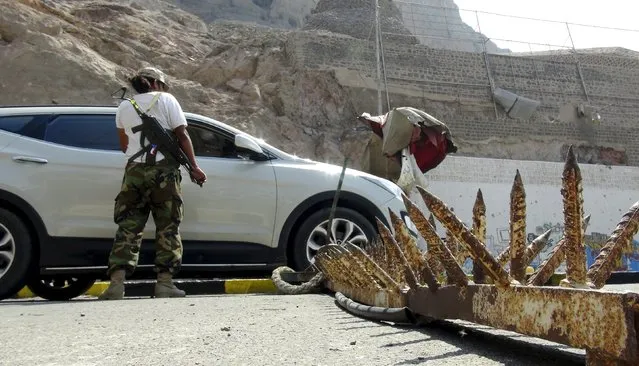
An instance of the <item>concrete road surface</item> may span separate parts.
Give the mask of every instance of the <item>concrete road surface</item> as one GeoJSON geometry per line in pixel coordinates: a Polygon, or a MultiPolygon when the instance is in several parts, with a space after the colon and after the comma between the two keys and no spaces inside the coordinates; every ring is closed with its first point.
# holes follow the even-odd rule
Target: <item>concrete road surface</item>
{"type": "Polygon", "coordinates": [[[25,301],[0,301],[0,365],[268,365],[518,365],[566,365],[583,364],[583,352],[543,341],[479,326],[464,332],[445,326],[411,327],[368,321],[350,315],[337,306],[332,296],[320,294],[316,295],[230,295],[189,297],[182,299],[130,299],[104,303],[93,298],[77,299],[69,302],[25,301]]]}

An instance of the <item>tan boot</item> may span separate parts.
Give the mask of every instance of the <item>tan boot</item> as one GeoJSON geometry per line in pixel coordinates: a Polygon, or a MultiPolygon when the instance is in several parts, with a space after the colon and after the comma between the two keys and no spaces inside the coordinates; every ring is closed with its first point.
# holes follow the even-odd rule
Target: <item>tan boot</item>
{"type": "Polygon", "coordinates": [[[172,274],[168,272],[162,272],[158,273],[156,286],[155,287],[155,298],[165,298],[184,297],[186,296],[185,292],[177,288],[174,284],[172,280],[172,274]]]}
{"type": "Polygon", "coordinates": [[[124,296],[124,292],[125,270],[120,269],[113,272],[110,277],[110,283],[108,288],[101,294],[98,297],[99,300],[121,300],[124,296]]]}

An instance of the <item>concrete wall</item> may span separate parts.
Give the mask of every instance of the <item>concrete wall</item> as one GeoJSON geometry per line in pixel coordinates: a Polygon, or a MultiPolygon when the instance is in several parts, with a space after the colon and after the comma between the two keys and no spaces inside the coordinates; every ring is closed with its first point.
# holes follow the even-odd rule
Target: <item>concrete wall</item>
{"type": "MultiPolygon", "coordinates": [[[[639,85],[639,60],[626,56],[588,54],[580,56],[583,79],[591,104],[599,109],[603,119],[602,124],[565,122],[558,120],[560,108],[571,101],[586,102],[586,96],[574,57],[570,55],[559,56],[521,57],[473,53],[430,48],[419,45],[403,46],[387,42],[383,47],[392,106],[409,103],[413,106],[424,109],[449,125],[455,137],[462,142],[461,155],[532,160],[561,161],[568,145],[573,144],[581,149],[580,162],[639,166],[639,125],[637,121],[639,100],[635,93],[639,85]],[[512,119],[506,116],[503,110],[492,102],[491,77],[495,86],[541,102],[541,106],[529,120],[512,119]]],[[[330,33],[315,35],[305,32],[296,32],[289,40],[287,48],[290,60],[299,68],[334,70],[351,73],[347,87],[367,89],[375,88],[376,69],[374,43],[330,33]]],[[[376,107],[367,104],[365,112],[376,112],[376,107]]]]}
{"type": "MultiPolygon", "coordinates": [[[[561,188],[564,163],[507,160],[461,157],[449,157],[438,168],[426,174],[428,183],[427,190],[444,201],[468,227],[472,227],[472,210],[478,189],[481,189],[486,206],[487,226],[487,246],[494,255],[499,254],[509,243],[509,210],[510,194],[517,168],[525,186],[527,218],[526,225],[529,238],[534,238],[549,229],[553,229],[551,236],[553,245],[563,236],[564,221],[561,188]]],[[[639,167],[610,167],[582,164],[580,168],[583,178],[583,194],[585,215],[591,214],[590,224],[586,232],[586,245],[600,245],[605,242],[624,215],[635,202],[639,201],[639,167]]],[[[628,269],[639,270],[639,254],[626,257],[628,269]]],[[[410,196],[428,216],[428,211],[420,196],[416,193],[410,196]]],[[[552,247],[550,245],[534,263],[536,265],[547,256],[552,247]]],[[[445,232],[441,223],[437,222],[438,233],[444,238],[445,232]]],[[[639,232],[634,238],[635,251],[639,246],[639,232]]]]}

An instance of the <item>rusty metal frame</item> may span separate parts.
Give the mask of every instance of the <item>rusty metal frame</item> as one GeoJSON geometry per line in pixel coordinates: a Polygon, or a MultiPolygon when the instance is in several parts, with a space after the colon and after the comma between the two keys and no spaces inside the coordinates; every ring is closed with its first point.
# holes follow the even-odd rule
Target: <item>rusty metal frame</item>
{"type": "Polygon", "coordinates": [[[586,350],[586,363],[591,364],[639,365],[639,294],[631,292],[610,292],[601,289],[612,272],[614,265],[639,229],[639,202],[635,203],[623,216],[591,267],[586,269],[584,233],[591,216],[584,217],[581,173],[571,146],[568,153],[562,178],[565,235],[533,275],[527,278],[525,269],[547,243],[549,232],[544,233],[531,243],[525,241],[526,203],[524,185],[518,170],[511,190],[510,247],[495,259],[484,246],[486,235],[486,210],[480,189],[473,210],[473,225],[470,229],[438,198],[421,187],[416,187],[431,214],[430,220],[408,197],[403,196],[410,217],[427,244],[426,254],[420,251],[403,221],[391,210],[392,230],[378,220],[379,238],[363,249],[349,243],[325,246],[319,250],[315,260],[317,268],[324,273],[328,288],[364,305],[391,308],[406,308],[416,315],[434,319],[458,319],[548,340],[586,350]],[[566,277],[556,286],[543,286],[564,260],[567,266],[566,277]],[[466,276],[460,265],[469,256],[473,262],[473,277],[466,276]],[[448,235],[445,243],[436,233],[434,217],[443,225],[448,235]]]}

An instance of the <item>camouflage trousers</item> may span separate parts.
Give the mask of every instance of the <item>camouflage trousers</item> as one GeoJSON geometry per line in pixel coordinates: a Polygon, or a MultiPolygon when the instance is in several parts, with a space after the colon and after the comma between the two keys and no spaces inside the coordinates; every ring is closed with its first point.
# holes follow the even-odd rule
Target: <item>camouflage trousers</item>
{"type": "Polygon", "coordinates": [[[120,192],[115,199],[114,212],[114,222],[118,225],[109,259],[108,275],[117,269],[125,269],[129,276],[133,273],[138,263],[143,233],[150,212],[152,214],[156,228],[155,243],[155,272],[167,272],[176,273],[181,265],[183,250],[179,230],[179,226],[183,218],[183,203],[180,186],[182,179],[179,166],[173,165],[163,160],[152,166],[141,163],[131,162],[127,164],[124,175],[120,192]]]}

